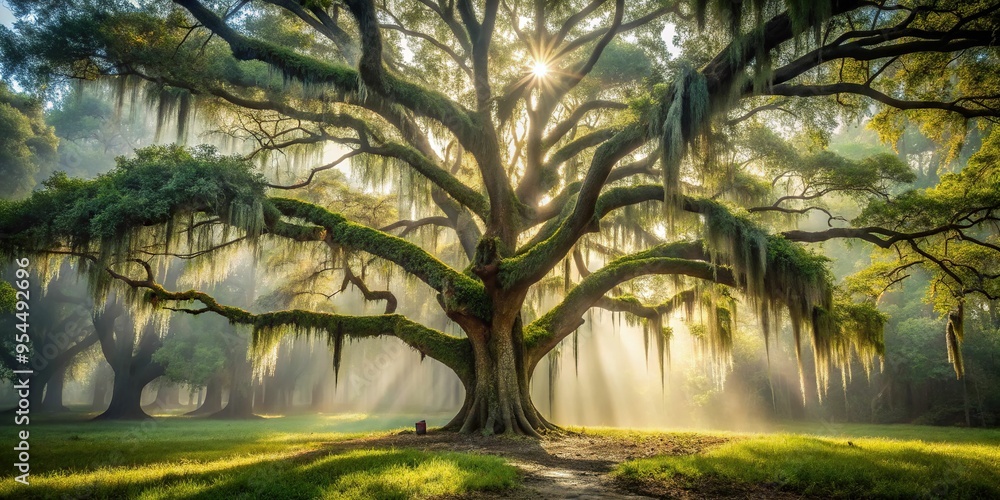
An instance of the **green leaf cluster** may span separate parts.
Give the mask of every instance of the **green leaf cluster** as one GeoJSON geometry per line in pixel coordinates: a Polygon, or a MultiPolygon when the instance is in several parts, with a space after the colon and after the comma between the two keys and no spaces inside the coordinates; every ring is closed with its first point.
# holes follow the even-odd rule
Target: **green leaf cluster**
{"type": "Polygon", "coordinates": [[[16,291],[10,283],[0,280],[0,313],[4,313],[13,311],[16,303],[16,291]]]}
{"type": "Polygon", "coordinates": [[[238,157],[221,155],[208,146],[188,149],[178,146],[155,146],[137,150],[134,158],[119,158],[116,168],[110,172],[88,181],[69,178],[58,173],[43,183],[46,187],[21,202],[0,201],[0,233],[11,235],[12,242],[24,248],[49,249],[63,245],[83,249],[99,243],[104,250],[113,248],[126,249],[122,244],[143,227],[168,223],[176,216],[184,213],[209,212],[246,229],[259,231],[262,225],[262,202],[264,195],[264,180],[249,163],[238,157]]]}
{"type": "Polygon", "coordinates": [[[35,184],[35,175],[42,169],[54,164],[57,158],[56,151],[58,139],[55,135],[52,127],[46,124],[41,102],[37,99],[11,91],[5,83],[0,82],[0,178],[5,179],[0,185],[0,197],[7,198],[21,197],[29,193],[35,184]]]}

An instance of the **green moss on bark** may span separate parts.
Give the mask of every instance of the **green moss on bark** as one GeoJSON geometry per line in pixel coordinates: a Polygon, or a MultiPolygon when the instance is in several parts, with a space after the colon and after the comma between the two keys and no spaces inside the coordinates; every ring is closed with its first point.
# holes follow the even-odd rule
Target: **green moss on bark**
{"type": "Polygon", "coordinates": [[[336,244],[363,251],[395,263],[436,290],[444,296],[444,302],[462,310],[454,311],[474,316],[487,322],[492,314],[492,307],[482,283],[450,267],[411,242],[347,220],[342,216],[315,205],[297,200],[282,198],[271,198],[270,203],[285,216],[298,218],[326,229],[328,238],[336,244]]]}
{"type": "MultiPolygon", "coordinates": [[[[255,360],[265,368],[269,356],[280,341],[289,336],[324,336],[336,351],[343,346],[342,337],[365,338],[385,336],[395,336],[424,356],[430,356],[451,368],[464,380],[471,380],[473,363],[472,346],[468,339],[456,338],[418,324],[401,315],[395,314],[375,316],[349,316],[300,310],[290,310],[256,315],[252,319],[252,345],[255,360]]],[[[339,357],[341,352],[335,352],[335,356],[339,357]]]]}

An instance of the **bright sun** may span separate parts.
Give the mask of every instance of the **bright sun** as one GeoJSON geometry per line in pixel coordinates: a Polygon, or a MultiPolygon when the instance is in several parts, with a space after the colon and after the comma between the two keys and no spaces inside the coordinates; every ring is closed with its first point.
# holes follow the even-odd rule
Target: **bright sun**
{"type": "Polygon", "coordinates": [[[544,77],[550,72],[549,68],[547,64],[541,61],[536,61],[533,65],[531,71],[534,76],[539,78],[544,77]]]}

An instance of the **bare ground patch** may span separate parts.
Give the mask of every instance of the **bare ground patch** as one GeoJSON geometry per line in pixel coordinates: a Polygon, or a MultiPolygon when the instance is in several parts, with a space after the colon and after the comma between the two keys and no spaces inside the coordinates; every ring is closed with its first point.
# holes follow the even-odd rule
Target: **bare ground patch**
{"type": "Polygon", "coordinates": [[[769,485],[745,487],[707,481],[677,485],[626,483],[609,479],[608,474],[615,465],[623,461],[660,455],[676,455],[693,454],[736,438],[694,434],[651,434],[595,435],[584,433],[567,433],[547,436],[540,440],[515,437],[487,437],[435,431],[421,437],[408,432],[334,443],[320,453],[331,453],[360,448],[408,448],[430,451],[448,451],[490,454],[506,458],[522,471],[522,485],[517,489],[500,493],[476,493],[450,498],[473,499],[498,498],[523,499],[558,498],[599,499],[656,498],[791,498],[769,485]]]}

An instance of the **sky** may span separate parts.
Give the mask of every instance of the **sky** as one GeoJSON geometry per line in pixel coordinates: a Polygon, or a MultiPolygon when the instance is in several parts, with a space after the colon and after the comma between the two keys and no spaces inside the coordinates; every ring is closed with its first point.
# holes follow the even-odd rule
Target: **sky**
{"type": "Polygon", "coordinates": [[[0,1],[0,24],[10,27],[14,19],[12,13],[8,7],[6,2],[0,1]]]}

